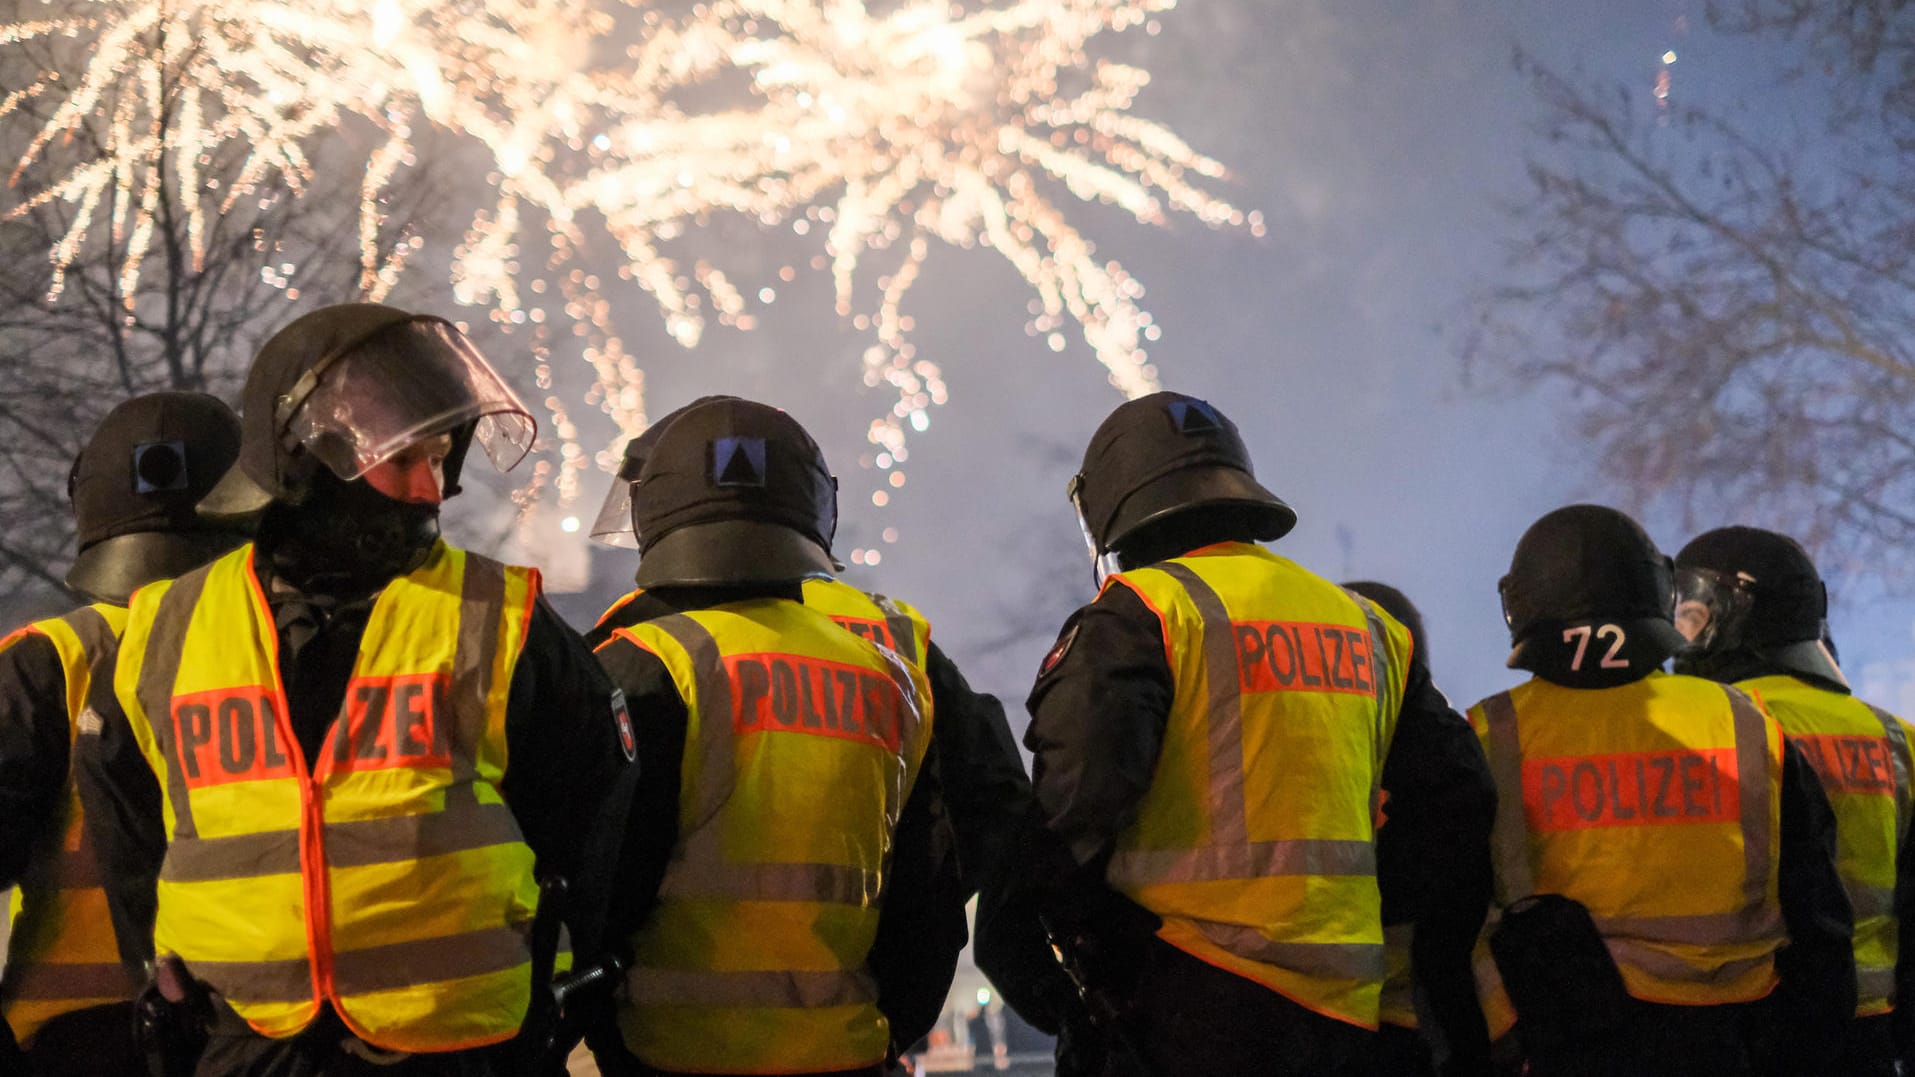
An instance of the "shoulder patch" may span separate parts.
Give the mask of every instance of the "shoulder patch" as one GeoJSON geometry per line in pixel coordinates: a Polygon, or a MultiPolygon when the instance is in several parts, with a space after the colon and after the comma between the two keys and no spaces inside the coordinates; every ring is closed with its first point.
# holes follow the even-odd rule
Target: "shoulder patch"
{"type": "Polygon", "coordinates": [[[628,763],[636,761],[637,747],[629,710],[623,691],[615,688],[610,696],[611,712],[622,751],[628,763]]]}
{"type": "Polygon", "coordinates": [[[1078,624],[1073,623],[1059,638],[1044,658],[1040,667],[1039,676],[1048,675],[1066,657],[1073,644],[1079,628],[1078,624]]]}

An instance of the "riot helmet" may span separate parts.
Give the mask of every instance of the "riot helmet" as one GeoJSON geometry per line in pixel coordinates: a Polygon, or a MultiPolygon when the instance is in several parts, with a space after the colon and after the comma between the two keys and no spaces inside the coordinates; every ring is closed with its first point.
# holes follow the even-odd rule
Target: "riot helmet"
{"type": "Polygon", "coordinates": [[[1415,651],[1427,664],[1429,652],[1423,620],[1418,609],[1403,592],[1392,586],[1377,581],[1361,580],[1347,582],[1341,585],[1347,590],[1368,599],[1409,630],[1415,651]]]}
{"type": "Polygon", "coordinates": [[[690,408],[715,401],[741,399],[733,396],[714,395],[703,397],[672,411],[652,422],[638,435],[628,440],[624,448],[621,462],[590,532],[590,538],[604,545],[637,549],[640,544],[634,518],[632,491],[645,462],[666,426],[690,408]]]}
{"type": "Polygon", "coordinates": [[[453,441],[444,469],[444,497],[455,495],[466,451],[476,439],[500,470],[509,470],[530,451],[537,427],[530,413],[465,336],[446,320],[367,302],[324,307],[298,318],[270,338],[255,358],[242,393],[242,441],[239,461],[200,507],[212,516],[248,516],[275,502],[294,506],[304,501],[320,465],[347,483],[421,439],[450,433],[453,441]]]}
{"type": "Polygon", "coordinates": [[[201,518],[195,506],[237,460],[241,440],[239,420],[225,403],[205,393],[168,391],[143,395],[122,403],[106,414],[69,471],[68,492],[77,530],[78,556],[65,578],[68,588],[99,601],[123,605],[141,585],[187,572],[245,541],[245,533],[201,518]]]}
{"type": "Polygon", "coordinates": [[[1676,557],[1679,598],[1677,621],[1692,642],[1681,668],[1707,676],[1759,662],[1847,685],[1828,644],[1826,587],[1806,550],[1790,536],[1754,527],[1734,526],[1709,531],[1688,543],[1676,557]]]}
{"type": "Polygon", "coordinates": [[[1195,510],[1231,508],[1245,522],[1248,536],[1261,541],[1279,539],[1294,527],[1297,516],[1289,506],[1256,481],[1249,453],[1234,423],[1206,401],[1165,390],[1118,405],[1092,435],[1080,469],[1067,488],[1100,581],[1119,566],[1124,548],[1154,527],[1195,510]]]}
{"type": "MultiPolygon", "coordinates": [[[[1672,564],[1635,520],[1614,508],[1585,504],[1555,509],[1535,522],[1518,541],[1509,572],[1497,584],[1513,646],[1508,666],[1542,672],[1538,664],[1547,660],[1545,652],[1568,640],[1580,626],[1603,622],[1617,627],[1612,645],[1629,641],[1632,652],[1656,664],[1682,651],[1687,643],[1672,621],[1675,596],[1672,564]]],[[[1576,650],[1577,662],[1593,643],[1585,632],[1576,650]]],[[[1591,665],[1611,660],[1595,655],[1591,665]]]]}
{"type": "Polygon", "coordinates": [[[772,406],[736,398],[715,398],[688,406],[665,424],[642,463],[632,489],[634,529],[642,554],[635,582],[646,588],[675,585],[714,586],[789,582],[827,576],[839,567],[829,552],[836,527],[836,483],[817,444],[796,420],[772,406]]]}

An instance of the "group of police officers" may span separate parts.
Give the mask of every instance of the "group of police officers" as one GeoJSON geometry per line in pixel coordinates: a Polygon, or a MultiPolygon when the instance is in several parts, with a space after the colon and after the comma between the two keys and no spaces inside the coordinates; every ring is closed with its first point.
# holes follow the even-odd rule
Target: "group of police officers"
{"type": "Polygon", "coordinates": [[[505,469],[531,449],[532,417],[465,337],[446,320],[361,302],[314,311],[275,334],[250,368],[238,417],[212,396],[156,392],[114,408],[79,455],[68,481],[80,547],[67,584],[92,603],[0,639],[0,886],[14,885],[0,1074],[507,1075],[556,1073],[582,1037],[605,1074],[882,1075],[935,1025],[976,900],[975,960],[1025,1019],[1057,1035],[1060,1074],[1897,1074],[1911,1056],[1903,874],[1912,788],[1907,725],[1850,695],[1827,630],[1825,588],[1801,546],[1777,533],[1736,526],[1702,534],[1672,561],[1622,512],[1583,504],[1548,513],[1523,535],[1499,587],[1523,683],[1457,714],[1433,684],[1420,616],[1403,594],[1376,582],[1332,583],[1267,550],[1297,516],[1257,480],[1236,425],[1206,401],[1164,392],[1120,405],[1096,431],[1069,489],[1100,583],[1043,659],[1029,701],[1029,777],[997,700],[972,691],[914,608],[835,578],[836,482],[811,436],[776,407],[710,396],[667,415],[630,443],[594,537],[640,551],[635,585],[581,638],[545,604],[536,569],[498,563],[446,543],[437,522],[475,443],[505,469]]]}

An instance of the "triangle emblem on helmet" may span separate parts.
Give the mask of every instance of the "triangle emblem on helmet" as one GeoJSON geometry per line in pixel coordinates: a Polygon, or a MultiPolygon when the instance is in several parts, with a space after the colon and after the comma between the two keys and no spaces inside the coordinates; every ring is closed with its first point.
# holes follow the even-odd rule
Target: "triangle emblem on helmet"
{"type": "Polygon", "coordinates": [[[1174,401],[1169,404],[1169,410],[1175,426],[1179,433],[1189,435],[1211,433],[1219,430],[1221,425],[1215,412],[1204,402],[1192,400],[1188,401],[1174,401]]]}
{"type": "Polygon", "coordinates": [[[737,437],[720,437],[713,440],[713,485],[720,486],[764,487],[766,483],[766,444],[763,438],[737,437]]]}

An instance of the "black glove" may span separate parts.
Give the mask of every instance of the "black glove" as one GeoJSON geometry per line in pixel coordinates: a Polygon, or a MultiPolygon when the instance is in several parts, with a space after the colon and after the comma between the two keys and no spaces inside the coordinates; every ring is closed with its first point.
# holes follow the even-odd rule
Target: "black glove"
{"type": "Polygon", "coordinates": [[[192,977],[179,957],[167,954],[154,967],[152,978],[135,1003],[135,1038],[146,1054],[152,1077],[191,1077],[204,1051],[214,1019],[212,1000],[207,988],[192,977]]]}

